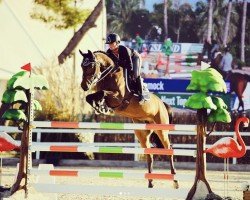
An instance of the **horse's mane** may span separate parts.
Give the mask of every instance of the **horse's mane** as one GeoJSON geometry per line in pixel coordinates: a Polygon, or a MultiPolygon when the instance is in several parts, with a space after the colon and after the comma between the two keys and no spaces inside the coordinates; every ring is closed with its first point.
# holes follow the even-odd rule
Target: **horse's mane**
{"type": "Polygon", "coordinates": [[[106,56],[107,56],[106,60],[107,58],[107,61],[110,61],[108,62],[114,64],[114,62],[108,55],[105,51],[97,50],[99,51],[95,51],[92,53],[96,54],[94,53],[100,53],[105,55],[106,56]]]}
{"type": "Polygon", "coordinates": [[[108,56],[108,55],[105,51],[99,50],[92,52],[95,53],[102,53],[108,56]]]}

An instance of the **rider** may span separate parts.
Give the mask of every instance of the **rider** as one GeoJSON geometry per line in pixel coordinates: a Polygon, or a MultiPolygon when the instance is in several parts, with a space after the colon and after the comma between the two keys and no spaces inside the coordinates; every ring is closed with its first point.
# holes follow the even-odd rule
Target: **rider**
{"type": "Polygon", "coordinates": [[[139,103],[142,104],[147,101],[149,100],[149,95],[148,91],[143,82],[143,80],[140,75],[141,63],[141,58],[139,54],[139,53],[132,49],[126,47],[122,45],[120,45],[120,38],[118,34],[114,33],[111,33],[107,36],[106,40],[106,44],[109,44],[109,48],[107,51],[108,56],[114,61],[116,65],[123,67],[123,69],[127,69],[128,75],[129,78],[131,75],[131,79],[135,80],[137,90],[139,97],[139,103]]]}
{"type": "Polygon", "coordinates": [[[232,70],[232,63],[233,59],[232,54],[228,51],[230,51],[230,48],[227,46],[225,46],[224,50],[224,54],[221,61],[220,65],[223,71],[227,72],[231,72],[232,70]]]}

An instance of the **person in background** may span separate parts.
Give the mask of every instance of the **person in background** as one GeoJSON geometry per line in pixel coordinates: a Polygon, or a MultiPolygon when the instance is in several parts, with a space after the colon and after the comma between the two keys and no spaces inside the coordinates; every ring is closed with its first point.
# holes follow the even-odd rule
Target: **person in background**
{"type": "Polygon", "coordinates": [[[230,49],[227,45],[226,47],[225,45],[224,52],[220,65],[221,69],[225,72],[229,72],[229,74],[232,70],[232,64],[233,58],[231,52],[230,54],[230,49]]]}
{"type": "Polygon", "coordinates": [[[139,96],[139,103],[142,104],[149,100],[149,92],[146,86],[147,85],[143,83],[143,79],[141,78],[140,73],[142,63],[141,59],[140,54],[133,49],[131,49],[122,45],[120,45],[120,38],[118,34],[114,33],[110,33],[107,37],[106,40],[106,44],[110,45],[108,51],[107,49],[107,54],[114,62],[117,66],[119,66],[123,67],[124,71],[127,71],[127,77],[129,78],[128,83],[133,82],[137,83],[136,84],[136,89],[139,96]]]}
{"type": "Polygon", "coordinates": [[[169,38],[165,39],[165,40],[162,47],[162,51],[167,57],[166,67],[165,76],[169,76],[169,56],[173,53],[172,48],[173,44],[171,39],[169,38]]]}
{"type": "Polygon", "coordinates": [[[136,39],[136,48],[140,54],[142,51],[143,40],[140,36],[138,32],[136,35],[135,41],[136,39]]]}

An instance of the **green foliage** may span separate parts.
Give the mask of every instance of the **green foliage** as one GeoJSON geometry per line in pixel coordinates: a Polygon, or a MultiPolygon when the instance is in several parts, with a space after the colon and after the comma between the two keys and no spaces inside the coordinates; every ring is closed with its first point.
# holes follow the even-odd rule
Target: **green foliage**
{"type": "Polygon", "coordinates": [[[229,112],[225,109],[219,109],[215,110],[212,110],[209,115],[208,117],[208,121],[211,122],[219,122],[230,123],[231,121],[231,117],[229,112]]]}
{"type": "Polygon", "coordinates": [[[33,74],[29,77],[26,76],[20,77],[13,83],[13,88],[22,88],[27,90],[33,88],[40,89],[44,90],[49,88],[47,80],[41,75],[34,75],[33,74]]]}
{"type": "Polygon", "coordinates": [[[198,93],[197,93],[188,98],[187,102],[185,104],[186,107],[194,109],[209,109],[213,110],[209,113],[208,120],[210,122],[225,122],[227,123],[231,121],[231,119],[230,115],[227,110],[227,106],[221,97],[209,96],[208,92],[210,91],[217,92],[226,92],[226,85],[222,77],[216,70],[212,68],[209,68],[201,71],[193,71],[192,74],[192,78],[189,85],[188,84],[187,90],[195,90],[200,92],[198,93]]]}
{"type": "Polygon", "coordinates": [[[22,110],[14,109],[10,109],[8,110],[3,114],[2,118],[8,120],[18,121],[22,122],[23,121],[27,121],[27,118],[25,114],[22,110]]]}
{"type": "MultiPolygon", "coordinates": [[[[3,115],[2,117],[3,119],[16,121],[19,125],[19,127],[22,122],[28,122],[27,120],[29,112],[28,109],[31,102],[30,95],[30,91],[27,90],[34,89],[48,89],[48,83],[46,79],[41,75],[30,74],[29,72],[25,71],[21,71],[14,75],[13,75],[7,83],[7,89],[4,93],[2,99],[2,103],[7,104],[11,104],[12,108],[8,109],[3,115]]],[[[42,108],[40,104],[37,100],[34,100],[33,104],[34,108],[34,110],[42,110],[42,108]]]]}
{"type": "Polygon", "coordinates": [[[187,102],[185,104],[186,107],[194,109],[202,109],[204,108],[209,109],[213,109],[213,110],[217,109],[216,105],[213,102],[211,97],[206,95],[205,93],[198,93],[194,94],[188,98],[187,102]]]}
{"type": "Polygon", "coordinates": [[[211,122],[222,122],[227,123],[231,122],[231,118],[229,112],[227,110],[228,107],[227,106],[223,100],[219,97],[212,97],[212,100],[215,105],[216,105],[217,109],[218,110],[212,110],[209,115],[208,117],[208,121],[211,122]]]}
{"type": "Polygon", "coordinates": [[[227,109],[228,108],[226,104],[225,103],[222,98],[218,97],[215,97],[213,96],[211,97],[213,102],[216,106],[218,109],[227,109]]]}
{"type": "Polygon", "coordinates": [[[76,6],[75,4],[75,0],[59,0],[61,1],[55,0],[34,0],[35,4],[35,6],[31,14],[31,18],[40,20],[46,23],[52,24],[53,27],[57,29],[63,29],[74,28],[78,25],[83,23],[87,18],[91,12],[90,10],[86,9],[82,9],[81,6],[83,1],[76,1],[76,6]]]}
{"type": "Polygon", "coordinates": [[[223,79],[223,78],[219,72],[212,68],[208,68],[208,69],[200,71],[196,70],[192,71],[192,78],[190,83],[187,88],[188,91],[200,91],[205,93],[209,91],[216,92],[226,92],[226,85],[223,79]]]}
{"type": "Polygon", "coordinates": [[[139,8],[140,2],[140,0],[121,1],[119,0],[107,0],[107,11],[108,15],[107,16],[107,20],[108,28],[109,32],[115,32],[119,34],[122,38],[125,37],[131,36],[131,35],[127,29],[129,23],[135,19],[132,18],[132,14],[137,12],[139,8]]]}
{"type": "Polygon", "coordinates": [[[7,89],[13,89],[14,87],[13,86],[16,81],[19,77],[28,77],[29,73],[30,72],[25,71],[21,71],[15,74],[8,80],[7,85],[7,89]]]}
{"type": "Polygon", "coordinates": [[[3,95],[2,99],[2,103],[10,104],[15,103],[22,102],[26,102],[26,104],[28,100],[27,99],[25,92],[21,90],[6,90],[3,95]]]}
{"type": "Polygon", "coordinates": [[[42,111],[42,107],[40,103],[38,102],[40,101],[34,100],[33,103],[33,107],[35,111],[42,111]]]}
{"type": "MultiPolygon", "coordinates": [[[[145,38],[145,37],[148,33],[149,30],[152,26],[151,19],[150,21],[151,15],[148,10],[140,9],[139,10],[133,11],[132,11],[131,15],[131,19],[134,19],[132,20],[131,20],[126,24],[124,28],[125,28],[126,32],[122,31],[126,37],[134,38],[137,32],[138,33],[139,33],[141,37],[145,38]]],[[[126,39],[125,37],[124,39],[126,39]]]]}

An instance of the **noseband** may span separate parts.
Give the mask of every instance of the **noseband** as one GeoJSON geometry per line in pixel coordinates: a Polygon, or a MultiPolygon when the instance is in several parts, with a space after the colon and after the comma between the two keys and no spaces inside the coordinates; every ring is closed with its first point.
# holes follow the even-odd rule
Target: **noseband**
{"type": "MultiPolygon", "coordinates": [[[[112,72],[115,72],[117,68],[118,67],[114,67],[110,65],[108,68],[104,69],[104,71],[98,70],[98,66],[100,70],[101,68],[101,64],[100,62],[92,62],[86,61],[88,62],[84,61],[86,62],[82,63],[83,66],[90,66],[88,65],[96,63],[95,64],[95,70],[94,75],[89,79],[91,80],[88,80],[90,86],[89,87],[90,89],[94,86],[99,82],[105,78],[106,76],[112,72]]],[[[87,75],[88,77],[88,74],[87,75]]]]}

